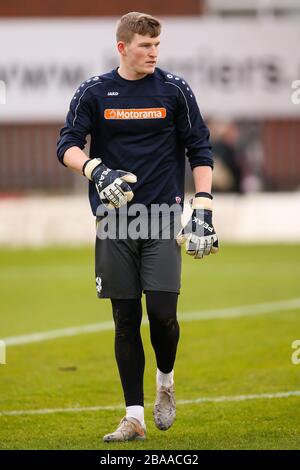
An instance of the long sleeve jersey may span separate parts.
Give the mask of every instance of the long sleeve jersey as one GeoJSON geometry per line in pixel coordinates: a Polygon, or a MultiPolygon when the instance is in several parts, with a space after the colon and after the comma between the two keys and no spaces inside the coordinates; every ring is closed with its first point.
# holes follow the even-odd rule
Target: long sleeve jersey
{"type": "MultiPolygon", "coordinates": [[[[91,135],[90,158],[100,157],[105,165],[112,169],[120,169],[132,172],[137,176],[137,182],[131,185],[134,195],[133,203],[140,203],[149,207],[153,204],[168,204],[183,203],[184,193],[185,161],[185,152],[189,160],[192,169],[198,166],[213,166],[212,152],[209,140],[209,132],[201,116],[194,94],[186,81],[178,76],[158,68],[154,72],[138,80],[128,80],[121,77],[116,68],[108,73],[93,77],[81,84],[72,99],[65,124],[60,133],[57,149],[57,156],[61,163],[67,149],[74,146],[84,149],[87,135],[91,135]]],[[[94,182],[89,183],[89,197],[92,210],[95,215],[100,201],[94,182]]]]}

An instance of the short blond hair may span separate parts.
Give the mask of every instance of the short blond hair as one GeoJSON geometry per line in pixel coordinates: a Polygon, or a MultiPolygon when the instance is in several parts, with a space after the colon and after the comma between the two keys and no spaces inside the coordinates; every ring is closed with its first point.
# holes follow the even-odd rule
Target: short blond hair
{"type": "Polygon", "coordinates": [[[116,36],[117,42],[122,41],[125,43],[129,44],[132,40],[135,33],[145,36],[145,35],[149,35],[151,37],[157,37],[161,32],[161,25],[159,21],[154,17],[148,14],[137,12],[129,12],[121,17],[117,25],[116,36]]]}

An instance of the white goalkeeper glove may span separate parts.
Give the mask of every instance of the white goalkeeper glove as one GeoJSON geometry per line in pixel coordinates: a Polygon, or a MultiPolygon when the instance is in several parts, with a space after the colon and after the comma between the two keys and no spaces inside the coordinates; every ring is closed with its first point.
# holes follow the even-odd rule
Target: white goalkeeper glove
{"type": "Polygon", "coordinates": [[[82,168],[82,173],[90,180],[94,182],[101,201],[108,209],[118,208],[126,204],[133,199],[134,195],[131,188],[128,183],[134,183],[137,181],[137,177],[132,173],[122,170],[112,170],[105,165],[100,158],[93,158],[85,162],[82,168]]]}
{"type": "Polygon", "coordinates": [[[216,253],[218,250],[218,238],[212,224],[212,196],[208,193],[201,192],[196,194],[192,201],[192,208],[193,210],[192,215],[186,226],[182,228],[176,238],[178,244],[181,245],[186,243],[186,253],[196,258],[203,258],[204,255],[208,255],[211,253],[216,253]]]}

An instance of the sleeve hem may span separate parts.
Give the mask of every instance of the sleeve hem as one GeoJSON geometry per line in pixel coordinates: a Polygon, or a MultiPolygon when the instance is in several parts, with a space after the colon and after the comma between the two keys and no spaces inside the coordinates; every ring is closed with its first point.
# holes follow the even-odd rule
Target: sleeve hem
{"type": "Polygon", "coordinates": [[[63,160],[64,160],[64,156],[66,152],[69,148],[74,147],[74,146],[80,148],[81,150],[85,147],[80,147],[78,144],[69,142],[71,143],[66,144],[63,148],[58,151],[57,154],[58,159],[63,166],[67,167],[63,160]]]}
{"type": "Polygon", "coordinates": [[[208,166],[212,168],[213,170],[214,166],[213,162],[209,161],[211,162],[206,162],[190,163],[190,165],[192,170],[197,167],[202,166],[208,166]]]}

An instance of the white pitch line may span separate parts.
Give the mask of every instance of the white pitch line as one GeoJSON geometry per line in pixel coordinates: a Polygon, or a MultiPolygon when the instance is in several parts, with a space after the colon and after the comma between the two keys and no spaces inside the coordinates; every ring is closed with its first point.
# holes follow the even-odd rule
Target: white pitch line
{"type": "Polygon", "coordinates": [[[4,338],[3,340],[7,346],[18,346],[18,345],[34,343],[59,338],[66,337],[70,337],[82,334],[113,330],[114,326],[113,321],[104,322],[93,324],[89,324],[75,327],[71,327],[67,328],[34,333],[26,335],[15,336],[11,337],[4,338]]]}
{"type": "MultiPolygon", "coordinates": [[[[287,300],[248,305],[219,309],[198,311],[194,312],[178,313],[178,319],[182,322],[186,322],[207,320],[211,320],[220,318],[225,319],[245,316],[267,314],[300,308],[300,298],[295,298],[287,300]]],[[[97,323],[80,326],[35,333],[31,334],[1,338],[7,346],[16,346],[24,344],[28,344],[65,337],[70,337],[83,334],[105,331],[110,331],[114,329],[114,324],[112,321],[97,323]]],[[[148,320],[144,319],[142,325],[148,324],[148,320]]]]}
{"type": "MultiPolygon", "coordinates": [[[[191,400],[176,400],[177,405],[184,405],[204,403],[213,402],[211,403],[234,402],[261,399],[270,399],[294,397],[300,397],[300,391],[290,391],[286,392],[268,393],[230,396],[210,397],[202,397],[191,400]]],[[[32,415],[40,415],[58,413],[71,413],[80,412],[103,411],[113,411],[123,409],[124,405],[122,404],[114,406],[102,406],[84,407],[62,408],[27,410],[16,410],[0,411],[0,416],[9,416],[32,415]]],[[[152,404],[145,404],[145,407],[152,407],[152,404]]]]}

